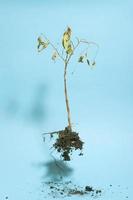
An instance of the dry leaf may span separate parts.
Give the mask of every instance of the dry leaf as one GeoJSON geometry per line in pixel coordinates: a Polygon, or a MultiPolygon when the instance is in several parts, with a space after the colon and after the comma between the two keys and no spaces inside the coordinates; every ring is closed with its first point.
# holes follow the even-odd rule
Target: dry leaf
{"type": "Polygon", "coordinates": [[[63,35],[62,42],[63,47],[66,51],[67,54],[72,54],[73,53],[73,49],[71,43],[71,39],[70,41],[71,37],[71,32],[72,32],[69,26],[66,31],[65,31],[63,35]]]}
{"type": "Polygon", "coordinates": [[[90,62],[87,58],[87,63],[90,67],[90,62]]]}
{"type": "Polygon", "coordinates": [[[55,51],[52,55],[52,60],[55,61],[58,56],[57,52],[55,51]]]}
{"type": "Polygon", "coordinates": [[[47,47],[49,44],[49,42],[44,42],[41,37],[38,37],[38,47],[37,45],[38,52],[42,51],[43,49],[47,48],[47,47]]]}
{"type": "Polygon", "coordinates": [[[84,56],[80,56],[78,60],[78,62],[83,63],[84,61],[84,56]]]}
{"type": "Polygon", "coordinates": [[[92,64],[92,66],[95,66],[96,65],[95,60],[92,64]]]}

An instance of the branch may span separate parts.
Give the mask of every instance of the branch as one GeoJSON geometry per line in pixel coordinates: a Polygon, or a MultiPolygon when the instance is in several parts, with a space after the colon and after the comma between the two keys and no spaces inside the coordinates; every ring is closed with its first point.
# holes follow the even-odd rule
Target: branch
{"type": "Polygon", "coordinates": [[[59,130],[57,131],[44,133],[41,135],[49,135],[58,134],[64,131],[65,130],[59,130]]]}
{"type": "MultiPolygon", "coordinates": [[[[87,44],[88,46],[91,45],[91,44],[96,46],[97,48],[96,54],[95,57],[95,59],[97,55],[100,47],[99,46],[98,44],[92,41],[89,42],[83,39],[81,39],[80,42],[83,43],[87,44]]],[[[87,49],[88,49],[88,48],[87,47],[87,49]]]]}
{"type": "Polygon", "coordinates": [[[92,41],[89,42],[83,39],[80,40],[81,43],[85,43],[89,45],[92,44],[98,47],[96,48],[99,48],[99,45],[96,43],[92,41]]]}
{"type": "Polygon", "coordinates": [[[73,48],[73,53],[69,55],[69,56],[66,60],[67,65],[68,64],[72,56],[77,48],[78,48],[79,44],[84,43],[88,45],[88,46],[92,44],[96,46],[97,47],[97,51],[95,57],[96,57],[99,50],[99,45],[96,43],[91,41],[89,42],[83,39],[76,38],[77,40],[77,44],[74,46],[72,42],[73,48]]]}
{"type": "Polygon", "coordinates": [[[43,34],[42,33],[43,37],[48,41],[46,42],[50,42],[49,43],[57,53],[59,57],[63,60],[64,63],[65,61],[65,60],[61,54],[60,54],[58,50],[54,45],[55,44],[51,43],[49,39],[43,34]]]}
{"type": "Polygon", "coordinates": [[[52,132],[44,133],[41,135],[50,135],[57,134],[61,131],[56,131],[52,132]]]}

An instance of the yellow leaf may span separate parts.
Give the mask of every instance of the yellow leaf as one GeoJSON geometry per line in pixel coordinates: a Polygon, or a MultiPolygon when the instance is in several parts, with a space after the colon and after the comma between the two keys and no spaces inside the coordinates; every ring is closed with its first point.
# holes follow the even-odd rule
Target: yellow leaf
{"type": "Polygon", "coordinates": [[[49,44],[49,42],[44,42],[41,37],[38,37],[38,46],[37,47],[39,52],[46,48],[47,48],[47,47],[49,44]]]}
{"type": "Polygon", "coordinates": [[[73,52],[72,46],[73,45],[69,44],[66,51],[67,54],[72,54],[73,52]]]}
{"type": "Polygon", "coordinates": [[[72,54],[73,50],[72,47],[71,42],[70,38],[71,40],[71,32],[72,32],[70,28],[68,27],[66,31],[64,32],[62,40],[62,44],[64,48],[65,49],[67,54],[72,54]]]}

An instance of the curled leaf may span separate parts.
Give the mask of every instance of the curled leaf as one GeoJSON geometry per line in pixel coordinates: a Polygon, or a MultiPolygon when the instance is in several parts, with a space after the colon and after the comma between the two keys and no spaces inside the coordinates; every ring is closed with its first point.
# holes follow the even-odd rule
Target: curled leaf
{"type": "Polygon", "coordinates": [[[90,62],[87,58],[87,63],[90,67],[90,62]]]}
{"type": "Polygon", "coordinates": [[[68,54],[72,54],[73,52],[72,46],[73,45],[69,44],[67,49],[66,52],[68,54]]]}
{"type": "Polygon", "coordinates": [[[57,51],[53,52],[52,56],[52,60],[55,61],[58,56],[57,52],[55,52],[57,51]]]}
{"type": "Polygon", "coordinates": [[[92,66],[95,66],[96,65],[95,60],[92,64],[92,66]]]}
{"type": "Polygon", "coordinates": [[[87,59],[87,63],[93,70],[93,68],[96,64],[94,60],[92,63],[87,59]]]}
{"type": "Polygon", "coordinates": [[[93,61],[90,66],[92,70],[94,68],[96,64],[95,61],[93,61]]]}
{"type": "Polygon", "coordinates": [[[78,62],[83,63],[84,61],[84,57],[85,56],[81,55],[78,60],[78,62]]]}
{"type": "Polygon", "coordinates": [[[44,49],[47,48],[47,47],[49,44],[48,40],[47,42],[43,41],[41,37],[38,37],[38,45],[37,46],[38,52],[40,52],[44,49]]]}
{"type": "Polygon", "coordinates": [[[64,32],[62,40],[62,44],[65,50],[67,47],[67,45],[70,40],[71,35],[71,31],[72,32],[70,28],[68,27],[66,31],[64,32]]]}
{"type": "Polygon", "coordinates": [[[72,32],[70,27],[68,27],[66,31],[65,31],[63,35],[62,42],[63,47],[66,51],[67,54],[72,54],[73,52],[72,44],[71,43],[71,32],[72,32]]]}

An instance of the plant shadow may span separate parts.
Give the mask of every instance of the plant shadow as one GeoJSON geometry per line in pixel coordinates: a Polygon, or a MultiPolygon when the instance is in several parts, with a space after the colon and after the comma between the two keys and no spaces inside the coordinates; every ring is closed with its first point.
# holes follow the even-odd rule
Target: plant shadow
{"type": "Polygon", "coordinates": [[[43,168],[45,172],[42,177],[44,179],[49,178],[53,180],[57,180],[55,181],[62,179],[62,178],[71,176],[73,172],[73,168],[69,167],[69,165],[65,162],[61,160],[57,160],[56,159],[46,162],[42,162],[38,163],[37,167],[39,168],[43,168]]]}

